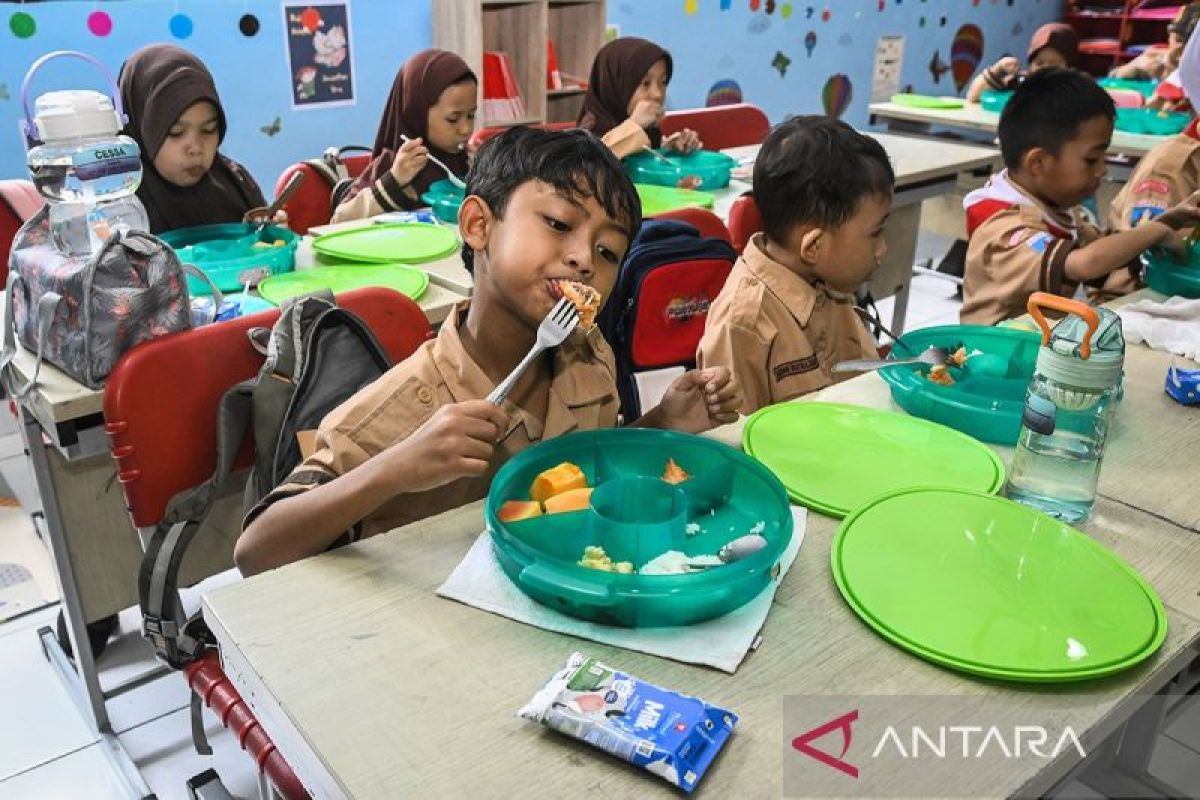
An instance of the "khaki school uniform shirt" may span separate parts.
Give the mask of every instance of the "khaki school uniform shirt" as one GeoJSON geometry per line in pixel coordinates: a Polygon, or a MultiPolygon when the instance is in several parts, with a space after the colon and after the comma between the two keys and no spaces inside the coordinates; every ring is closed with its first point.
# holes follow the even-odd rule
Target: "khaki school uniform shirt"
{"type": "Polygon", "coordinates": [[[1031,204],[1011,205],[995,212],[971,232],[965,263],[964,302],[959,315],[963,323],[990,325],[1025,314],[1028,297],[1038,290],[1071,297],[1079,285],[1066,278],[1065,261],[1071,251],[1100,237],[1102,233],[1095,225],[1085,222],[1077,210],[1067,213],[1048,209],[1035,202],[1031,204]]]}
{"type": "Polygon", "coordinates": [[[1131,177],[1110,205],[1110,225],[1115,230],[1129,230],[1162,214],[1165,210],[1178,204],[1200,188],[1200,140],[1185,132],[1156,147],[1142,158],[1131,177]]]}
{"type": "MultiPolygon", "coordinates": [[[[325,417],[316,435],[315,450],[245,518],[244,528],[273,502],[299,494],[345,474],[410,435],[444,405],[486,397],[495,385],[464,350],[458,329],[469,303],[462,303],[442,326],[438,336],[325,417]]],[[[549,394],[545,421],[535,418],[507,399],[501,406],[511,421],[497,445],[488,471],[480,477],[466,478],[422,492],[397,495],[365,518],[335,544],[383,532],[486,497],[494,473],[513,456],[537,442],[573,431],[616,426],[619,403],[616,388],[614,355],[596,327],[586,334],[578,330],[553,352],[552,378],[535,390],[549,394]]]]}
{"type": "Polygon", "coordinates": [[[810,284],[783,265],[773,261],[763,251],[764,234],[754,235],[711,307],[696,358],[700,367],[727,366],[741,384],[745,399],[740,411],[746,415],[766,406],[810,393],[852,376],[848,374],[833,375],[830,367],[843,360],[877,357],[876,344],[854,312],[853,297],[810,284]]]}
{"type": "Polygon", "coordinates": [[[638,123],[631,119],[627,119],[619,125],[613,128],[601,137],[602,142],[619,158],[624,158],[645,148],[650,146],[650,137],[638,123]]]}

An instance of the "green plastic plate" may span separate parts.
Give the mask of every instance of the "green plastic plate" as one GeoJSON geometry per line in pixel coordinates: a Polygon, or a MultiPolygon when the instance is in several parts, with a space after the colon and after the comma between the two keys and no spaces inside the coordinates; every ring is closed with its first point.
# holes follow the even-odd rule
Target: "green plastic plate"
{"type": "Polygon", "coordinates": [[[1164,641],[1168,624],[1161,601],[1151,587],[1123,561],[1085,535],[1056,520],[1014,502],[986,494],[950,489],[908,489],[881,496],[844,519],[831,547],[831,565],[838,588],[849,605],[874,630],[899,647],[942,666],[980,676],[1014,681],[1057,682],[1098,678],[1125,670],[1153,654],[1164,641]]]}
{"type": "Polygon", "coordinates": [[[635,184],[642,206],[642,215],[647,217],[687,207],[714,208],[714,196],[706,192],[649,184],[635,184]]]}
{"type": "Polygon", "coordinates": [[[742,434],[745,451],[761,462],[781,480],[793,500],[819,512],[839,518],[881,494],[919,486],[941,486],[993,493],[1003,487],[1005,466],[990,448],[956,430],[908,415],[848,405],[794,401],[764,408],[750,417],[742,434]]]}
{"type": "Polygon", "coordinates": [[[313,249],[323,255],[353,261],[372,263],[427,263],[446,256],[460,245],[453,230],[441,226],[418,223],[395,223],[386,225],[371,224],[364,227],[334,232],[320,236],[313,241],[313,249]]]}
{"type": "Polygon", "coordinates": [[[687,625],[725,614],[755,598],[772,580],[771,573],[792,538],[792,516],[784,486],[760,464],[735,449],[709,439],[672,432],[630,428],[612,428],[575,433],[545,441],[508,461],[493,478],[484,511],[499,564],[516,586],[538,602],[575,617],[611,625],[646,627],[687,625]],[[635,568],[671,549],[693,556],[714,554],[728,542],[756,530],[767,540],[767,546],[742,560],[700,572],[670,575],[619,574],[583,567],[577,563],[587,545],[601,546],[613,561],[630,561],[635,568]],[[531,483],[539,472],[568,460],[579,466],[594,489],[588,509],[503,523],[496,514],[506,500],[528,500],[531,483]],[[667,458],[672,458],[693,477],[677,486],[660,480],[667,458]]]}
{"type": "Polygon", "coordinates": [[[908,107],[941,110],[961,109],[964,105],[964,101],[960,98],[943,96],[932,96],[908,93],[903,93],[891,96],[891,102],[895,104],[908,107]]]}
{"type": "Polygon", "coordinates": [[[961,368],[951,367],[949,373],[956,383],[950,387],[928,381],[926,366],[898,366],[879,370],[880,377],[890,385],[893,399],[905,412],[948,426],[984,441],[1014,446],[1019,435],[1026,391],[1031,378],[1040,344],[1040,334],[1017,329],[967,325],[950,325],[918,329],[904,334],[888,358],[899,358],[918,354],[931,345],[952,351],[961,345],[969,353],[979,351],[961,368]]]}
{"type": "Polygon", "coordinates": [[[258,291],[263,298],[276,305],[294,297],[325,289],[338,293],[358,288],[378,286],[394,289],[416,301],[425,293],[429,280],[428,274],[422,270],[400,264],[384,265],[349,264],[321,266],[310,269],[269,277],[259,285],[258,291]]]}

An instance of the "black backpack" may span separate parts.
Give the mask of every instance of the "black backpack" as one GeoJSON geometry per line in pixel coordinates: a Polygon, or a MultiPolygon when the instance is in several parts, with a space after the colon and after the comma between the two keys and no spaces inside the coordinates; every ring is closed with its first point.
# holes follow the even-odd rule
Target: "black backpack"
{"type": "Polygon", "coordinates": [[[361,318],[335,305],[330,292],[299,298],[285,307],[273,328],[248,331],[252,345],[267,357],[257,376],[228,389],[220,402],[217,432],[217,465],[210,480],[175,497],[150,538],[139,573],[139,591],[144,633],[159,657],[178,670],[198,657],[214,642],[199,613],[185,618],[178,591],[178,573],[185,553],[226,482],[247,433],[253,434],[256,457],[245,489],[245,511],[251,508],[302,461],[296,432],[315,429],[326,414],[388,370],[392,364],[376,338],[361,318]]]}
{"type": "Polygon", "coordinates": [[[331,190],[329,209],[331,213],[337,209],[356,179],[350,176],[344,162],[343,156],[349,152],[374,152],[369,147],[354,145],[327,148],[319,159],[308,159],[303,162],[324,178],[331,190]]]}
{"type": "Polygon", "coordinates": [[[673,220],[646,220],[634,240],[620,268],[613,291],[597,321],[616,355],[621,414],[627,422],[641,415],[636,374],[671,367],[694,368],[695,353],[704,329],[709,307],[723,287],[737,257],[731,245],[722,239],[702,237],[694,226],[673,220]]]}

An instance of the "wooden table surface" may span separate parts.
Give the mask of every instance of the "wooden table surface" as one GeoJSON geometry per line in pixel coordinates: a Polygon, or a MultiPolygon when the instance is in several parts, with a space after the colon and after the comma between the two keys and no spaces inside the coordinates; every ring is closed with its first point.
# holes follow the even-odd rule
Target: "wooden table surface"
{"type": "MultiPolygon", "coordinates": [[[[797,733],[783,730],[782,697],[799,694],[949,694],[1001,696],[1011,705],[1012,721],[1036,719],[1046,701],[1031,687],[978,680],[933,666],[896,649],[871,632],[847,607],[829,576],[829,547],[838,522],[811,512],[800,557],[778,591],[760,646],[734,676],[551,633],[436,597],[434,591],[464,555],[484,525],[480,503],[220,590],[205,599],[205,615],[220,643],[227,671],[301,779],[320,797],[467,796],[592,797],[677,796],[664,782],[512,715],[576,648],[654,682],[699,696],[740,713],[743,722],[700,790],[710,797],[779,797],[784,743],[797,733]]],[[[1167,641],[1152,660],[1107,680],[1053,688],[1088,699],[1064,718],[1091,748],[1115,729],[1137,706],[1135,694],[1157,690],[1194,657],[1200,634],[1200,536],[1168,519],[1175,496],[1194,493],[1194,471],[1140,458],[1136,452],[1170,445],[1194,453],[1200,445],[1194,410],[1160,400],[1162,355],[1138,346],[1129,348],[1127,393],[1102,471],[1101,494],[1093,518],[1080,528],[1133,565],[1163,597],[1170,625],[1167,641]],[[1117,499],[1128,483],[1128,500],[1117,499]]],[[[956,795],[1042,794],[1074,766],[1072,750],[1050,764],[1015,759],[999,771],[981,769],[962,776],[956,795]]],[[[811,399],[889,408],[887,386],[869,374],[831,388],[811,399]]],[[[736,425],[717,432],[717,438],[738,442],[736,425]]]]}
{"type": "MultiPolygon", "coordinates": [[[[990,133],[995,134],[998,128],[999,114],[987,111],[975,103],[965,103],[963,108],[946,110],[914,108],[889,102],[871,103],[868,110],[872,117],[878,117],[886,121],[891,120],[990,133]]],[[[1141,157],[1158,145],[1173,137],[1130,133],[1115,129],[1108,153],[1141,157]]]]}

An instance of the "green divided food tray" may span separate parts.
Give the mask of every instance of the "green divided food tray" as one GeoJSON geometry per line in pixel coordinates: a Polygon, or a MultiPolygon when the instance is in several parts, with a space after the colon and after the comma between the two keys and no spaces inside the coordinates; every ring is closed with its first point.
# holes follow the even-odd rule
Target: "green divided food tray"
{"type": "Polygon", "coordinates": [[[995,679],[1046,683],[1094,679],[1118,673],[1153,655],[1166,638],[1167,622],[1161,600],[1141,576],[1103,546],[1061,522],[1004,498],[961,490],[920,488],[897,491],[877,498],[844,519],[830,549],[834,579],[846,602],[873,630],[898,647],[946,668],[995,679]]]}
{"type": "Polygon", "coordinates": [[[442,258],[455,250],[459,245],[458,238],[451,229],[437,225],[421,223],[393,223],[389,224],[368,224],[363,227],[336,231],[320,236],[313,241],[313,249],[322,255],[344,260],[371,263],[426,263],[442,258]]]}
{"type": "Polygon", "coordinates": [[[735,159],[720,152],[700,150],[686,155],[666,150],[658,150],[659,154],[667,158],[671,164],[666,163],[646,152],[637,152],[624,159],[625,167],[635,183],[677,187],[680,181],[693,176],[700,179],[699,185],[691,188],[706,190],[720,189],[728,185],[732,169],[737,163],[735,159]]]}
{"type": "Polygon", "coordinates": [[[1184,130],[1192,119],[1191,115],[1177,112],[1171,112],[1164,115],[1152,108],[1116,108],[1115,129],[1129,133],[1166,136],[1178,134],[1184,130]]]}
{"type": "Polygon", "coordinates": [[[1193,247],[1190,252],[1190,259],[1187,265],[1177,263],[1171,255],[1159,249],[1154,249],[1144,252],[1141,259],[1145,268],[1144,280],[1151,289],[1169,296],[1179,296],[1187,298],[1200,298],[1200,248],[1193,247]]]}
{"type": "Polygon", "coordinates": [[[979,352],[968,359],[963,368],[951,367],[947,372],[956,381],[951,387],[934,383],[927,378],[928,368],[922,365],[888,367],[878,372],[889,385],[894,402],[908,413],[945,425],[984,441],[1014,446],[1019,435],[1026,390],[1033,373],[1041,336],[1025,330],[967,325],[949,325],[920,329],[904,334],[889,357],[902,358],[918,354],[933,345],[952,352],[962,345],[968,353],[979,352]]]}
{"type": "Polygon", "coordinates": [[[982,94],[980,100],[981,107],[986,111],[996,113],[1000,113],[1011,97],[1013,93],[1012,91],[1005,91],[985,90],[982,94]]]}
{"type": "Polygon", "coordinates": [[[430,206],[437,218],[448,223],[457,223],[459,208],[465,196],[464,190],[456,186],[446,178],[431,184],[428,190],[421,195],[421,200],[430,206]]]}
{"type": "Polygon", "coordinates": [[[351,263],[347,264],[327,265],[270,277],[263,281],[258,287],[259,295],[277,306],[294,297],[326,289],[336,294],[354,289],[366,287],[384,287],[393,289],[417,301],[426,291],[429,281],[428,274],[422,270],[401,264],[383,265],[351,263]]]}
{"type": "Polygon", "coordinates": [[[665,186],[639,183],[635,187],[641,201],[643,217],[649,217],[687,207],[695,207],[712,209],[714,205],[714,197],[710,193],[665,186]]]}
{"type": "MultiPolygon", "coordinates": [[[[269,225],[256,234],[254,226],[244,223],[224,223],[179,229],[160,234],[160,238],[175,250],[181,262],[193,264],[206,273],[221,291],[226,292],[242,289],[248,281],[253,285],[267,276],[290,272],[293,268],[299,236],[287,228],[269,225]],[[283,246],[272,246],[275,241],[284,241],[283,246]]],[[[212,292],[206,283],[192,276],[187,276],[189,292],[192,296],[208,295],[212,292]]]]}
{"type": "Polygon", "coordinates": [[[911,416],[857,406],[804,401],[784,403],[761,409],[749,418],[742,435],[745,451],[761,462],[778,477],[793,500],[828,516],[842,517],[880,494],[916,486],[942,486],[994,493],[1004,485],[1004,465],[992,450],[976,440],[950,428],[911,416]]]}
{"type": "Polygon", "coordinates": [[[504,465],[493,480],[484,511],[500,566],[517,587],[538,602],[572,616],[604,624],[633,627],[684,626],[728,613],[756,597],[772,579],[772,572],[792,538],[793,522],[785,489],[763,466],[733,448],[705,438],[664,431],[623,428],[582,432],[553,438],[523,452],[504,465]],[[506,500],[529,500],[530,485],[539,473],[566,461],[579,465],[594,490],[589,509],[502,523],[496,514],[506,500]],[[613,561],[631,561],[636,569],[667,550],[679,550],[690,556],[714,554],[724,545],[759,528],[768,546],[745,558],[704,571],[669,575],[617,574],[578,565],[586,546],[601,546],[613,561]],[[694,477],[676,486],[659,478],[669,457],[694,477]]]}
{"type": "Polygon", "coordinates": [[[895,104],[908,107],[938,110],[948,110],[959,109],[964,106],[964,102],[961,98],[944,96],[932,96],[909,93],[903,93],[891,96],[891,102],[895,104]]]}

